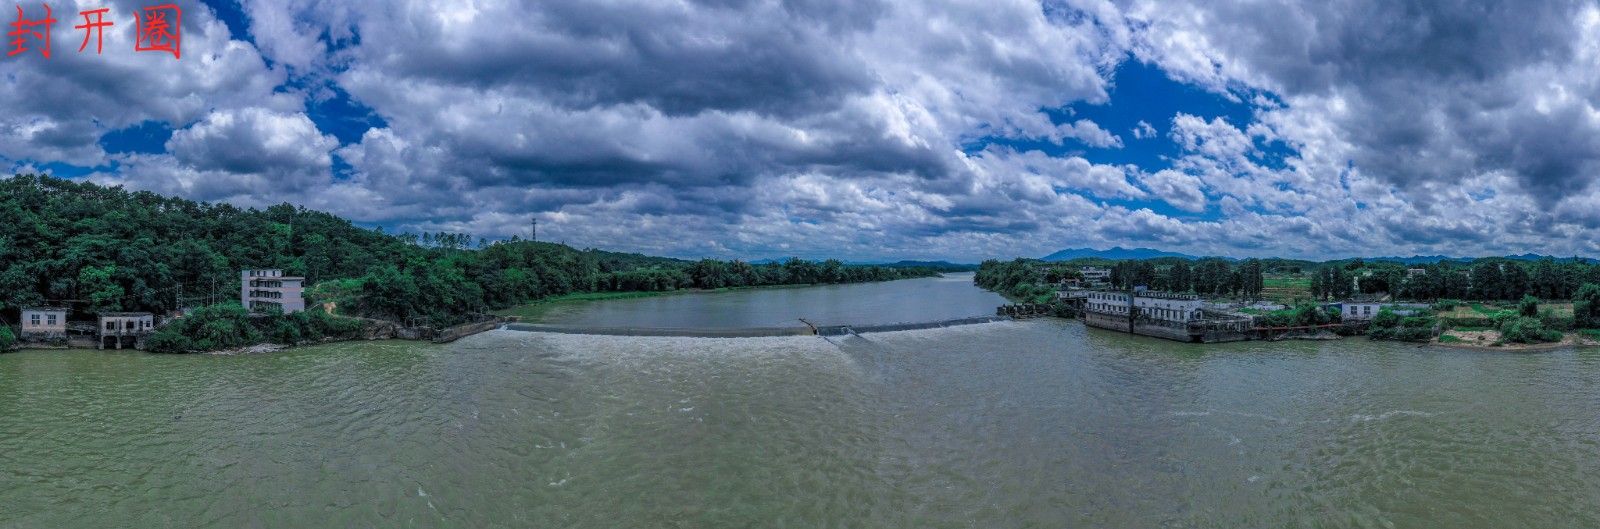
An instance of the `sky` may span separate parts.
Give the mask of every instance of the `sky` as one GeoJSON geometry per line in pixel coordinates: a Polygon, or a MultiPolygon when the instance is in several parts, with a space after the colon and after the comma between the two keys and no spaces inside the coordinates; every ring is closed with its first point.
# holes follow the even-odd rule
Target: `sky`
{"type": "MultiPolygon", "coordinates": [[[[135,52],[134,12],[166,0],[114,1],[52,1],[51,57],[31,49],[0,59],[0,163],[14,173],[36,172],[251,208],[291,202],[392,232],[453,232],[494,239],[526,234],[536,216],[540,239],[584,247],[691,258],[840,258],[853,261],[1038,257],[1063,248],[1149,247],[1200,255],[1321,259],[1387,255],[1600,254],[1600,8],[1595,2],[1412,0],[1245,1],[1069,0],[580,0],[460,1],[283,0],[255,2],[181,0],[181,53],[135,52]],[[86,36],[80,11],[108,8],[100,53],[86,36]]],[[[43,18],[44,2],[23,0],[25,18],[43,18]]]]}

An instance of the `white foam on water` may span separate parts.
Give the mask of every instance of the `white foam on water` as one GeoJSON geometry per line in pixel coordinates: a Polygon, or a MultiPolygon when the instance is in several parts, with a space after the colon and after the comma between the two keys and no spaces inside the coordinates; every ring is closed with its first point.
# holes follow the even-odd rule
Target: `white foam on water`
{"type": "Polygon", "coordinates": [[[1394,410],[1375,415],[1369,415],[1357,414],[1351,416],[1351,420],[1363,422],[1388,419],[1395,416],[1409,416],[1430,417],[1434,415],[1433,413],[1419,411],[1405,410],[1394,410]]]}
{"type": "Polygon", "coordinates": [[[1014,331],[1033,324],[1035,322],[1023,321],[1002,321],[956,325],[935,328],[889,331],[871,331],[859,336],[866,338],[897,337],[939,339],[960,336],[966,336],[999,332],[1014,331]]]}
{"type": "Polygon", "coordinates": [[[860,374],[861,370],[855,359],[827,341],[814,336],[792,336],[745,338],[647,337],[537,333],[547,347],[559,352],[562,359],[616,366],[637,366],[640,373],[665,379],[684,376],[680,371],[691,365],[680,362],[661,362],[661,360],[705,360],[711,363],[729,362],[779,365],[799,363],[811,368],[860,374]]]}

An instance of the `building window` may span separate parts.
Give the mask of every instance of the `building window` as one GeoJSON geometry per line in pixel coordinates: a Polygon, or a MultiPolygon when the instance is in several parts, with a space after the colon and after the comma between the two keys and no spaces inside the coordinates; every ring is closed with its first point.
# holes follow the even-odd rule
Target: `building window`
{"type": "Polygon", "coordinates": [[[53,314],[47,316],[48,324],[53,326],[57,324],[57,316],[53,314]]]}
{"type": "Polygon", "coordinates": [[[31,324],[36,326],[40,325],[40,315],[36,314],[31,315],[31,324]]]}
{"type": "Polygon", "coordinates": [[[105,330],[115,330],[115,322],[113,321],[106,321],[105,324],[105,330]]]}

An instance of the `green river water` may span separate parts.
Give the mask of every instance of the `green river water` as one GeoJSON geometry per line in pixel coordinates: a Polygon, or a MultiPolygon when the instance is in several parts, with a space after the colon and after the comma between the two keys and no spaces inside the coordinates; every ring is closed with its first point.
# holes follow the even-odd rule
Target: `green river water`
{"type": "MultiPolygon", "coordinates": [[[[1246,343],[1198,346],[1087,329],[1076,322],[1047,319],[834,338],[800,337],[733,339],[612,337],[493,331],[444,345],[392,341],[337,344],[242,356],[160,356],[134,352],[34,351],[0,355],[0,527],[896,527],[1059,528],[1262,527],[1600,528],[1600,349],[1570,349],[1536,353],[1476,352],[1369,341],[1246,343]]],[[[959,277],[865,285],[860,292],[886,296],[910,290],[940,291],[937,303],[887,303],[873,314],[888,321],[911,321],[967,302],[971,315],[992,313],[992,297],[959,277]]],[[[790,308],[821,320],[847,287],[831,287],[814,299],[774,290],[790,308]]],[[[756,313],[782,313],[759,293],[744,297],[756,313]]],[[[572,313],[632,317],[612,307],[572,313]]]]}

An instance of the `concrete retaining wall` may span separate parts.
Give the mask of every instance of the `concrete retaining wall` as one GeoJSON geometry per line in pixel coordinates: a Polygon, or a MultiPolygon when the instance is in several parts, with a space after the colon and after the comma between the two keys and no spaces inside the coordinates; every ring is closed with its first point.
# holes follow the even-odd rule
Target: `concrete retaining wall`
{"type": "Polygon", "coordinates": [[[1096,312],[1085,312],[1084,320],[1086,325],[1099,328],[1122,332],[1132,332],[1131,318],[1125,316],[1104,314],[1096,312]]]}
{"type": "Polygon", "coordinates": [[[1191,341],[1191,337],[1186,328],[1179,328],[1157,324],[1141,323],[1135,323],[1132,331],[1136,334],[1186,342],[1191,341]]]}
{"type": "Polygon", "coordinates": [[[440,330],[436,332],[431,340],[436,343],[446,343],[451,342],[463,337],[493,329],[509,320],[505,318],[494,318],[496,319],[477,323],[461,325],[440,330]]]}
{"type": "Polygon", "coordinates": [[[882,324],[851,326],[818,326],[817,334],[821,336],[842,336],[854,333],[859,334],[864,333],[887,332],[939,328],[955,326],[1007,321],[1012,318],[1003,316],[987,316],[930,322],[882,324]]]}
{"type": "Polygon", "coordinates": [[[1239,341],[1245,341],[1251,339],[1245,332],[1220,331],[1208,331],[1202,336],[1202,343],[1215,343],[1239,341]]]}

